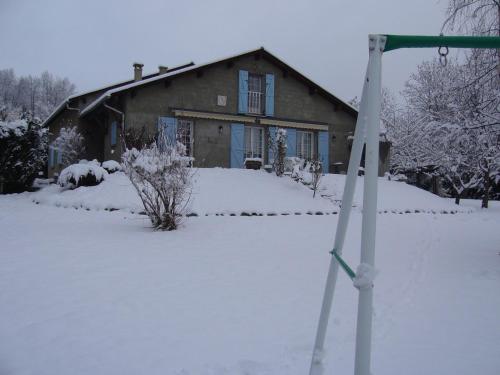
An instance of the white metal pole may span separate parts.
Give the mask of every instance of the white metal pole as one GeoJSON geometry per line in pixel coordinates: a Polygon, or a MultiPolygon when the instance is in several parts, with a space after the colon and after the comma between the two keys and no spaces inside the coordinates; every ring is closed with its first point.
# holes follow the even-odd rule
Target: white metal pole
{"type": "MultiPolygon", "coordinates": [[[[360,162],[365,141],[366,123],[367,92],[368,80],[368,70],[364,81],[359,111],[355,129],[354,138],[348,167],[348,171],[344,188],[340,213],[334,243],[334,248],[339,255],[341,255],[348,225],[360,162]]],[[[316,336],[309,375],[321,375],[323,371],[322,361],[324,344],[331,308],[338,272],[338,263],[333,256],[331,257],[324,293],[322,305],[316,336]]]]}
{"type": "MultiPolygon", "coordinates": [[[[375,253],[377,206],[377,193],[379,149],[380,108],[381,102],[381,59],[386,37],[378,35],[369,35],[369,54],[368,75],[370,82],[367,93],[368,97],[367,113],[368,121],[367,125],[365,171],[363,201],[362,234],[361,243],[361,266],[365,268],[366,275],[368,282],[359,287],[357,326],[355,356],[355,375],[370,375],[372,327],[373,299],[373,272],[375,253]]],[[[357,271],[357,278],[361,276],[357,271]]]]}

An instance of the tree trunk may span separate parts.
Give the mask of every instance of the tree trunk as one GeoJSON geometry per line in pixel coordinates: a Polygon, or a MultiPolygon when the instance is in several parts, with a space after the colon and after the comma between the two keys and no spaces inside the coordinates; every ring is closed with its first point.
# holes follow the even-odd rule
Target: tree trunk
{"type": "MultiPolygon", "coordinates": [[[[497,6],[497,10],[498,22],[497,26],[498,30],[498,35],[500,38],[500,2],[497,6]]],[[[497,49],[497,54],[498,60],[497,69],[499,77],[500,77],[500,49],[497,49]]]]}
{"type": "Polygon", "coordinates": [[[458,192],[456,192],[455,199],[455,204],[457,205],[461,204],[460,203],[461,194],[458,192]]]}
{"type": "Polygon", "coordinates": [[[483,195],[481,208],[488,208],[489,197],[489,193],[491,184],[490,185],[489,167],[485,174],[484,194],[483,195]]]}

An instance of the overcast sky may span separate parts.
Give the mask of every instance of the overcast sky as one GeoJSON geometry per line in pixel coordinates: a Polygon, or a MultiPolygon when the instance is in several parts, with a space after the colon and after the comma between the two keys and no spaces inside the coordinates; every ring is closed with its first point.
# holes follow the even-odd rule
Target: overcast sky
{"type": "MultiPolygon", "coordinates": [[[[60,76],[66,76],[77,85],[77,90],[86,90],[133,77],[132,64],[136,60],[145,64],[145,72],[156,71],[158,64],[173,66],[191,61],[202,63],[262,46],[334,94],[346,100],[359,96],[367,60],[367,34],[372,33],[417,34],[439,34],[447,0],[370,0],[288,1],[256,0],[252,1],[226,0],[135,0],[108,1],[102,0],[0,0],[0,69],[13,67],[17,74],[38,74],[45,70],[60,76]]],[[[437,56],[435,49],[389,52],[384,57],[384,85],[396,91],[400,90],[408,76],[422,60],[437,56]]]]}

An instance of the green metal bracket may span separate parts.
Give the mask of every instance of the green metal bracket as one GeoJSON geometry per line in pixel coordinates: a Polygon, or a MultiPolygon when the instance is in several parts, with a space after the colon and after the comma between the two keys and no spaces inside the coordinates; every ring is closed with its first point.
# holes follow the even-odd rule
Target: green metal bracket
{"type": "Polygon", "coordinates": [[[334,248],[331,252],[330,250],[330,254],[332,254],[338,262],[339,264],[346,273],[351,279],[351,280],[355,278],[356,276],[355,272],[351,269],[347,263],[342,259],[335,249],[334,248]]]}
{"type": "Polygon", "coordinates": [[[385,35],[387,39],[384,48],[384,52],[386,52],[402,48],[427,48],[438,47],[461,48],[481,48],[496,49],[500,48],[500,37],[494,36],[430,36],[408,35],[385,35]]]}

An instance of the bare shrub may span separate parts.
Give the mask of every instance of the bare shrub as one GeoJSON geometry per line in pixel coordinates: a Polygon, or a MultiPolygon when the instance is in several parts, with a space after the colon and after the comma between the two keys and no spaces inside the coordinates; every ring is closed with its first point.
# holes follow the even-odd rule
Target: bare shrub
{"type": "Polygon", "coordinates": [[[311,188],[313,191],[313,198],[315,198],[315,195],[320,185],[320,183],[322,175],[322,165],[320,160],[314,159],[309,162],[309,171],[311,175],[311,188]]]}
{"type": "Polygon", "coordinates": [[[285,171],[285,161],[287,149],[287,136],[286,129],[280,128],[276,130],[276,135],[274,138],[270,136],[269,141],[269,147],[272,152],[274,156],[274,160],[270,161],[272,164],[274,169],[277,176],[282,176],[285,171]]]}
{"type": "Polygon", "coordinates": [[[154,228],[160,230],[174,230],[178,228],[182,218],[186,213],[186,207],[191,196],[192,176],[192,171],[189,167],[192,159],[185,156],[185,147],[179,142],[169,142],[162,132],[158,135],[160,142],[152,144],[139,150],[135,148],[127,149],[122,158],[122,164],[125,172],[130,179],[142,202],[146,213],[150,219],[154,228]]]}
{"type": "Polygon", "coordinates": [[[140,127],[142,128],[132,127],[126,129],[125,133],[123,138],[126,146],[125,148],[130,148],[130,149],[134,148],[140,150],[147,146],[151,144],[155,141],[155,137],[148,132],[145,126],[140,127]]]}
{"type": "Polygon", "coordinates": [[[316,193],[320,187],[320,183],[322,175],[322,164],[319,159],[315,159],[307,160],[295,157],[287,158],[287,164],[291,166],[291,173],[290,177],[295,181],[307,186],[313,191],[313,198],[315,198],[316,193]]]}

